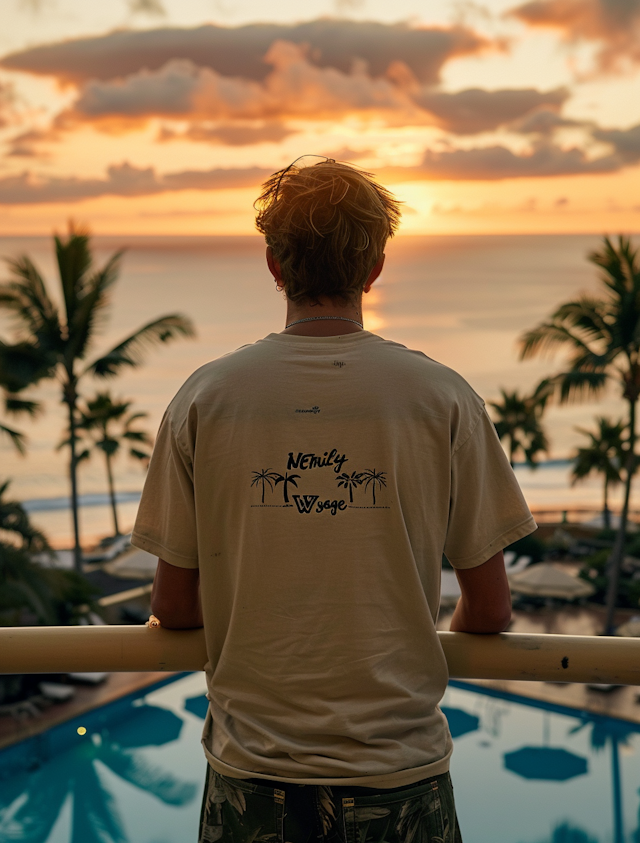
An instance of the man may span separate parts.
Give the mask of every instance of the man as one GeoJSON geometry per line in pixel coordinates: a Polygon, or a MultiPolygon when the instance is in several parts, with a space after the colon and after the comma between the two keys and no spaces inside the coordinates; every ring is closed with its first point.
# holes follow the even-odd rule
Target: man
{"type": "Polygon", "coordinates": [[[267,241],[267,264],[288,305],[285,328],[202,367],[188,379],[168,408],[160,428],[133,536],[133,544],[159,556],[151,608],[164,627],[177,628],[204,626],[208,657],[206,672],[210,704],[202,738],[208,765],[199,840],[306,842],[311,840],[460,841],[448,768],[453,742],[439,705],[449,677],[436,629],[443,552],[456,570],[462,593],[450,629],[478,634],[502,632],[510,621],[511,605],[501,549],[536,528],[480,398],[459,375],[422,354],[363,330],[362,299],[382,271],[385,245],[399,223],[399,203],[368,174],[327,159],[307,167],[292,165],[265,182],[256,222],[267,241]]]}

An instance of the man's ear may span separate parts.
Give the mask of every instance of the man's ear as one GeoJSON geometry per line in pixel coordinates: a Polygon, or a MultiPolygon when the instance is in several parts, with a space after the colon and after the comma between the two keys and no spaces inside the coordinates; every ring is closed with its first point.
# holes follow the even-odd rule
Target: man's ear
{"type": "Polygon", "coordinates": [[[281,272],[280,265],[274,256],[271,247],[268,246],[266,250],[266,258],[269,270],[278,284],[278,285],[282,286],[282,277],[281,272]]]}
{"type": "Polygon", "coordinates": [[[369,292],[374,281],[378,278],[382,271],[384,264],[385,259],[385,255],[383,254],[379,261],[375,265],[372,270],[364,286],[363,290],[364,294],[369,292]]]}

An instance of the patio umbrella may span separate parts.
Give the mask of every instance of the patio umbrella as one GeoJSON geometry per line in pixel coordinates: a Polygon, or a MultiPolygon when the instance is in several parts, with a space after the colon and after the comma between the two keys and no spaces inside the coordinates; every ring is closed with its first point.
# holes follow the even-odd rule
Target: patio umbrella
{"type": "Polygon", "coordinates": [[[204,720],[208,711],[209,701],[205,694],[185,699],[184,708],[191,713],[204,720]]]}
{"type": "Polygon", "coordinates": [[[441,710],[447,718],[451,735],[454,739],[460,736],[474,731],[479,728],[479,717],[472,715],[461,709],[446,707],[441,705],[441,710]]]}
{"type": "Polygon", "coordinates": [[[616,635],[626,637],[640,637],[640,619],[631,619],[617,628],[615,632],[616,635]]]}
{"type": "Polygon", "coordinates": [[[586,774],[588,770],[587,759],[561,748],[541,746],[526,746],[504,755],[504,762],[505,768],[527,779],[555,781],[565,781],[580,775],[586,774]]]}
{"type": "Polygon", "coordinates": [[[594,586],[559,569],[550,563],[539,563],[509,577],[512,591],[525,595],[549,598],[559,598],[569,600],[589,596],[595,592],[594,586]]]}

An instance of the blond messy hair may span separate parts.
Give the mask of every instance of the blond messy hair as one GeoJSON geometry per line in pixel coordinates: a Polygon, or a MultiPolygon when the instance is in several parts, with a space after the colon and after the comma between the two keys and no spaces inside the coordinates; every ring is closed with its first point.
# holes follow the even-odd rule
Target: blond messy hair
{"type": "Polygon", "coordinates": [[[400,202],[387,190],[376,182],[372,174],[355,168],[351,165],[329,159],[311,166],[298,167],[294,165],[273,174],[263,185],[263,192],[253,205],[257,209],[256,226],[263,235],[281,269],[286,295],[293,302],[318,302],[321,296],[350,303],[361,294],[372,269],[382,257],[387,239],[396,233],[400,219],[400,202]]]}

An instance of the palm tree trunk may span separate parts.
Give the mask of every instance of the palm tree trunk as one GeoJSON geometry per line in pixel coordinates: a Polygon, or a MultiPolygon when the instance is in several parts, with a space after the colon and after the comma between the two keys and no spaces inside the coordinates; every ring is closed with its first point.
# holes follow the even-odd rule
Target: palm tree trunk
{"type": "Polygon", "coordinates": [[[66,384],[64,400],[68,407],[70,456],[69,472],[71,487],[71,502],[74,536],[74,568],[78,573],[82,573],[82,551],[80,543],[79,524],[79,509],[77,483],[77,456],[76,447],[77,443],[75,410],[76,398],[75,387],[71,384],[66,384]]]}
{"type": "Polygon", "coordinates": [[[614,625],[613,620],[618,597],[620,568],[623,560],[631,487],[635,466],[635,449],[636,433],[635,429],[636,401],[629,400],[629,444],[625,467],[626,471],[624,500],[618,529],[613,549],[607,565],[608,573],[608,586],[606,602],[606,614],[604,635],[614,635],[614,625]]]}
{"type": "Polygon", "coordinates": [[[515,445],[514,440],[512,435],[509,438],[510,445],[509,446],[509,462],[513,470],[514,465],[514,461],[515,445]]]}
{"type": "Polygon", "coordinates": [[[603,515],[604,529],[609,530],[611,525],[610,518],[610,511],[608,505],[608,489],[609,479],[605,473],[604,488],[603,515]]]}
{"type": "Polygon", "coordinates": [[[111,458],[109,454],[105,453],[109,489],[109,493],[113,517],[115,536],[121,536],[118,523],[116,500],[113,475],[111,463],[111,458]]]}

